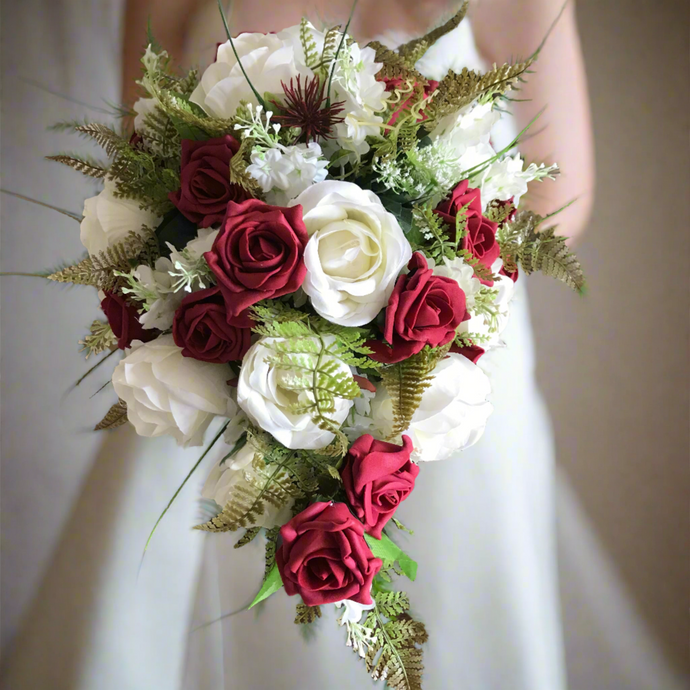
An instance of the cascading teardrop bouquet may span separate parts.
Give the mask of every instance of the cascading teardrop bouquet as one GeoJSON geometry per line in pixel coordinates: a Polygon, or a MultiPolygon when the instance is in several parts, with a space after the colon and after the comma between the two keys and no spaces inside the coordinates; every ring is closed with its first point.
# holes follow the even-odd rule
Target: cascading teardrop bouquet
{"type": "Polygon", "coordinates": [[[396,510],[412,493],[424,462],[450,459],[479,440],[492,410],[489,381],[479,362],[484,353],[499,344],[519,272],[542,271],[581,291],[583,272],[562,238],[535,213],[519,208],[529,183],[557,175],[556,166],[526,165],[514,149],[517,139],[498,152],[492,145],[492,130],[501,117],[504,95],[521,81],[538,55],[480,73],[465,69],[436,81],[426,77],[420,60],[431,44],[462,21],[465,7],[446,24],[394,51],[375,41],[362,48],[339,26],[320,31],[307,21],[276,33],[243,33],[218,46],[216,61],[202,73],[176,74],[166,53],[151,43],[143,54],[142,97],[134,106],[134,133],[91,122],[61,124],[103,145],[110,163],[100,164],[78,155],[53,158],[104,182],[103,192],[86,200],[80,226],[87,257],[47,276],[50,280],[94,286],[100,293],[105,320],[94,321],[83,343],[88,355],[122,355],[111,379],[118,400],[96,428],[109,429],[129,421],[142,436],[172,435],[180,445],[226,448],[203,488],[203,530],[214,533],[242,530],[238,547],[260,536],[266,540],[266,570],[253,605],[282,589],[297,600],[296,624],[310,624],[331,604],[340,609],[345,641],[362,657],[370,675],[396,689],[421,688],[426,627],[409,616],[409,597],[393,585],[401,575],[414,580],[418,564],[396,544],[396,510]]]}

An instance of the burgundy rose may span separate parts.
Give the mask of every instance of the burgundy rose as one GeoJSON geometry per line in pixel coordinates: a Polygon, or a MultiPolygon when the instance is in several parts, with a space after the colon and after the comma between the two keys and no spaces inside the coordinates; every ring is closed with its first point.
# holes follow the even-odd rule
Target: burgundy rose
{"type": "Polygon", "coordinates": [[[300,594],[306,606],[327,604],[349,599],[361,604],[372,604],[370,592],[373,579],[382,566],[382,561],[374,557],[364,538],[364,527],[350,512],[345,503],[318,502],[311,505],[292,519],[281,528],[282,543],[276,553],[276,560],[287,595],[300,594]]]}
{"type": "Polygon", "coordinates": [[[211,250],[204,255],[226,300],[229,316],[237,315],[251,305],[263,299],[278,297],[296,291],[304,281],[306,270],[303,259],[304,249],[308,239],[307,231],[302,219],[302,207],[298,205],[290,208],[271,206],[259,200],[251,199],[239,204],[230,201],[223,224],[211,250]]]}
{"type": "Polygon", "coordinates": [[[378,341],[366,342],[373,352],[372,358],[380,362],[391,363],[399,362],[421,351],[426,344],[436,348],[453,341],[459,324],[471,317],[467,311],[465,294],[455,280],[441,276],[435,276],[421,253],[416,252],[408,264],[410,274],[399,276],[386,310],[384,337],[392,348],[378,341]]]}
{"type": "Polygon", "coordinates": [[[461,347],[455,344],[450,348],[450,352],[461,354],[472,362],[476,364],[486,351],[483,348],[474,344],[461,347]]]}
{"type": "Polygon", "coordinates": [[[413,449],[412,440],[407,436],[402,436],[403,446],[377,440],[368,434],[358,438],[351,447],[341,474],[348,501],[356,514],[364,524],[366,532],[377,539],[381,538],[383,528],[393,515],[402,501],[406,499],[414,488],[416,478],[420,468],[409,459],[413,449]]]}
{"type": "Polygon", "coordinates": [[[223,220],[229,201],[242,201],[248,198],[248,193],[241,186],[230,183],[229,167],[232,157],[239,149],[239,142],[229,135],[218,138],[199,141],[183,139],[182,144],[181,171],[181,186],[179,190],[169,195],[170,200],[185,217],[201,227],[208,227],[223,220]]]}
{"type": "MultiPolygon", "coordinates": [[[[456,226],[456,216],[464,206],[469,205],[464,211],[467,218],[467,231],[462,243],[462,248],[467,250],[477,259],[479,263],[489,269],[500,255],[500,247],[496,240],[497,223],[484,218],[482,214],[480,190],[469,188],[467,180],[463,180],[454,188],[449,197],[438,205],[435,211],[450,227],[452,233],[456,226]]],[[[482,278],[478,276],[479,280],[486,285],[492,285],[494,281],[482,278]]]]}
{"type": "Polygon", "coordinates": [[[101,302],[101,307],[114,334],[118,339],[118,348],[123,349],[128,348],[133,340],[139,340],[145,342],[152,340],[158,335],[158,331],[151,329],[145,330],[139,321],[137,308],[126,301],[123,296],[112,292],[106,292],[104,298],[101,302]]]}
{"type": "Polygon", "coordinates": [[[225,303],[219,288],[215,286],[210,288],[194,292],[185,297],[175,313],[173,324],[173,337],[176,344],[181,348],[184,356],[207,362],[220,363],[241,360],[251,345],[251,327],[253,322],[246,312],[233,317],[227,318],[225,303]]]}

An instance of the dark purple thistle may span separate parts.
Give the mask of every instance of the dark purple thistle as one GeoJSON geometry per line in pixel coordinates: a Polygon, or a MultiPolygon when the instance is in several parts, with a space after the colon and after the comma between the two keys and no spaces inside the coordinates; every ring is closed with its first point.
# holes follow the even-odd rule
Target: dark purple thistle
{"type": "Polygon", "coordinates": [[[331,131],[335,125],[344,121],[344,117],[339,115],[343,110],[343,101],[325,105],[326,97],[324,93],[325,84],[321,82],[317,76],[305,78],[303,85],[299,74],[296,79],[291,79],[289,85],[281,82],[285,97],[283,105],[272,101],[272,103],[280,112],[272,118],[286,128],[298,127],[301,131],[300,140],[306,143],[319,138],[328,139],[333,137],[331,131]]]}

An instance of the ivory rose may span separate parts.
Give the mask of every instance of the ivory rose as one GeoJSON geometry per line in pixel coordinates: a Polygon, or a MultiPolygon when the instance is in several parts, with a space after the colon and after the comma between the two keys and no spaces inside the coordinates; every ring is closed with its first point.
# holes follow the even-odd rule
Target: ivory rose
{"type": "Polygon", "coordinates": [[[149,437],[172,435],[181,446],[197,446],[202,444],[205,431],[215,416],[234,417],[237,407],[231,396],[227,382],[232,372],[226,365],[203,362],[183,356],[181,349],[174,344],[172,335],[163,335],[155,340],[132,349],[118,364],[113,374],[112,381],[115,392],[127,405],[127,416],[139,435],[149,437]]]}
{"type": "Polygon", "coordinates": [[[385,209],[377,196],[352,183],[339,181],[324,181],[309,188],[289,204],[301,205],[304,223],[310,238],[304,253],[306,277],[302,287],[318,313],[331,322],[345,326],[360,326],[372,321],[387,304],[400,272],[412,256],[411,247],[395,217],[385,209]]]}

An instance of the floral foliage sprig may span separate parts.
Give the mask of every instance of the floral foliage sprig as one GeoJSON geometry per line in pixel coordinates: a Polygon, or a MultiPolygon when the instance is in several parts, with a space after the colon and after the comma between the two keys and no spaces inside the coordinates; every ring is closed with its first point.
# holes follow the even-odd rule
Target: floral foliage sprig
{"type": "Polygon", "coordinates": [[[235,548],[266,536],[265,574],[253,605],[282,589],[298,599],[295,623],[308,625],[321,616],[321,606],[335,604],[347,643],[363,660],[370,675],[397,690],[421,689],[426,628],[410,617],[408,595],[389,588],[400,575],[415,580],[418,564],[393,541],[398,506],[412,496],[422,462],[448,459],[480,440],[491,411],[489,380],[477,361],[501,342],[519,272],[541,271],[582,292],[584,281],[579,262],[545,219],[521,207],[529,184],[556,176],[556,166],[526,165],[514,148],[520,137],[496,152],[491,135],[502,114],[497,102],[524,79],[537,55],[481,73],[448,71],[438,81],[426,76],[420,59],[435,41],[458,26],[467,3],[448,23],[394,50],[375,42],[362,47],[338,25],[322,32],[306,21],[274,34],[247,33],[228,38],[204,73],[175,74],[168,54],[150,44],[142,57],[144,95],[134,106],[134,132],[90,122],[60,124],[99,144],[109,160],[104,164],[73,153],[51,158],[103,183],[103,191],[85,202],[79,233],[88,255],[75,264],[42,275],[50,280],[91,286],[99,290],[105,321],[94,321],[82,342],[87,357],[122,353],[111,380],[118,399],[96,429],[111,429],[129,421],[142,436],[171,435],[182,446],[203,446],[211,426],[221,425],[198,462],[216,445],[223,453],[204,485],[202,531],[244,531],[235,548]]]}

